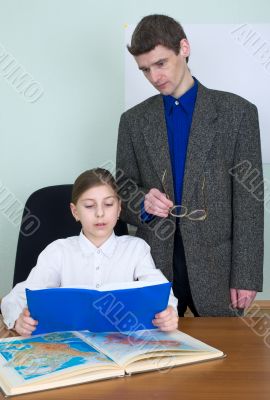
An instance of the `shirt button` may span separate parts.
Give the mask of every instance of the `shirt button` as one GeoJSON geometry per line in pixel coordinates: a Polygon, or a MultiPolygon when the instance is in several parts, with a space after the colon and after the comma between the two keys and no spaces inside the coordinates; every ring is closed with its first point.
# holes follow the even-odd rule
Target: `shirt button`
{"type": "Polygon", "coordinates": [[[176,107],[178,104],[179,106],[179,101],[177,99],[175,102],[176,107]]]}
{"type": "Polygon", "coordinates": [[[98,284],[97,283],[96,288],[99,288],[100,286],[100,284],[98,284]]]}
{"type": "Polygon", "coordinates": [[[100,254],[100,250],[97,250],[97,254],[100,254]]]}
{"type": "Polygon", "coordinates": [[[96,270],[99,270],[101,268],[98,266],[97,265],[96,270]]]}

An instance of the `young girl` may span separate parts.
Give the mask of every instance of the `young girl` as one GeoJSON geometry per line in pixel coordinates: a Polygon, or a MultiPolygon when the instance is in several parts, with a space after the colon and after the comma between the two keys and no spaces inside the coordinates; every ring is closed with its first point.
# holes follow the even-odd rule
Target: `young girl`
{"type": "MultiPolygon", "coordinates": [[[[99,168],[83,172],[76,180],[73,186],[71,207],[71,211],[75,219],[81,223],[82,230],[79,236],[56,240],[45,248],[39,256],[36,265],[29,274],[27,280],[16,285],[7,296],[2,299],[1,309],[5,323],[9,329],[14,328],[21,336],[30,336],[35,330],[38,322],[31,317],[26,305],[25,288],[33,289],[85,285],[98,289],[107,283],[130,282],[136,280],[159,282],[168,282],[161,271],[156,269],[150,253],[150,248],[144,240],[127,235],[116,237],[113,230],[121,211],[121,204],[118,196],[116,183],[109,171],[99,168]]],[[[164,331],[176,330],[178,323],[178,318],[176,310],[177,300],[171,293],[167,309],[154,316],[153,325],[164,331]]]]}

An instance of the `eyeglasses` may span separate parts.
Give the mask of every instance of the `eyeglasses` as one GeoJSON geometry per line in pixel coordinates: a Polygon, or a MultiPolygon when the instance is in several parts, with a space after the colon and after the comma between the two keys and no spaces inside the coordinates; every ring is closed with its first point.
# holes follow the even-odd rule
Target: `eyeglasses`
{"type": "MultiPolygon", "coordinates": [[[[175,217],[181,218],[185,217],[193,221],[203,221],[207,218],[207,214],[205,204],[205,196],[204,192],[205,182],[205,176],[204,176],[201,190],[202,190],[204,205],[203,209],[197,209],[190,212],[188,212],[188,210],[186,206],[180,205],[173,205],[169,210],[170,215],[174,216],[175,217]]],[[[166,191],[166,185],[165,183],[166,179],[167,171],[165,168],[165,170],[162,177],[162,184],[164,188],[167,199],[170,199],[169,196],[166,191]]]]}

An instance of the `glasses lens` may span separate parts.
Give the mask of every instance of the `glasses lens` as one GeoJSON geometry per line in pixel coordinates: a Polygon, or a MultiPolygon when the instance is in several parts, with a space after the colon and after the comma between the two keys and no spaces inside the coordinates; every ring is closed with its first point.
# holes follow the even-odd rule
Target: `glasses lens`
{"type": "Polygon", "coordinates": [[[179,205],[175,205],[170,211],[171,215],[175,217],[179,217],[180,218],[186,216],[187,212],[187,208],[184,206],[179,205]]]}
{"type": "Polygon", "coordinates": [[[195,210],[191,212],[188,216],[189,219],[192,220],[205,220],[206,218],[206,211],[204,210],[195,210]]]}

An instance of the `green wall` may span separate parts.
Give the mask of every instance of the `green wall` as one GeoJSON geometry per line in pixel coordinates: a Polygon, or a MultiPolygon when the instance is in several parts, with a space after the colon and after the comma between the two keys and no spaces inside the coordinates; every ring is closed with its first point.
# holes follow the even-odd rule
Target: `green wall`
{"type": "MultiPolygon", "coordinates": [[[[19,94],[5,77],[0,73],[0,192],[4,190],[16,200],[19,209],[31,192],[43,186],[71,182],[82,171],[115,158],[118,121],[124,106],[124,25],[137,23],[142,16],[152,13],[164,13],[172,16],[184,23],[270,23],[270,6],[268,1],[247,1],[228,0],[223,2],[211,1],[143,1],[129,2],[125,0],[112,1],[72,0],[10,0],[6,1],[0,0],[0,50],[4,48],[14,63],[31,76],[45,92],[36,102],[26,101],[26,96],[19,94]]],[[[0,210],[0,297],[9,291],[11,287],[17,239],[19,227],[0,210]]],[[[259,298],[270,299],[270,275],[268,267],[270,260],[270,249],[266,245],[265,262],[265,279],[264,292],[259,298]]],[[[270,241],[270,219],[268,211],[266,218],[265,241],[270,241]]],[[[265,177],[270,180],[270,164],[265,169],[265,177]]]]}

